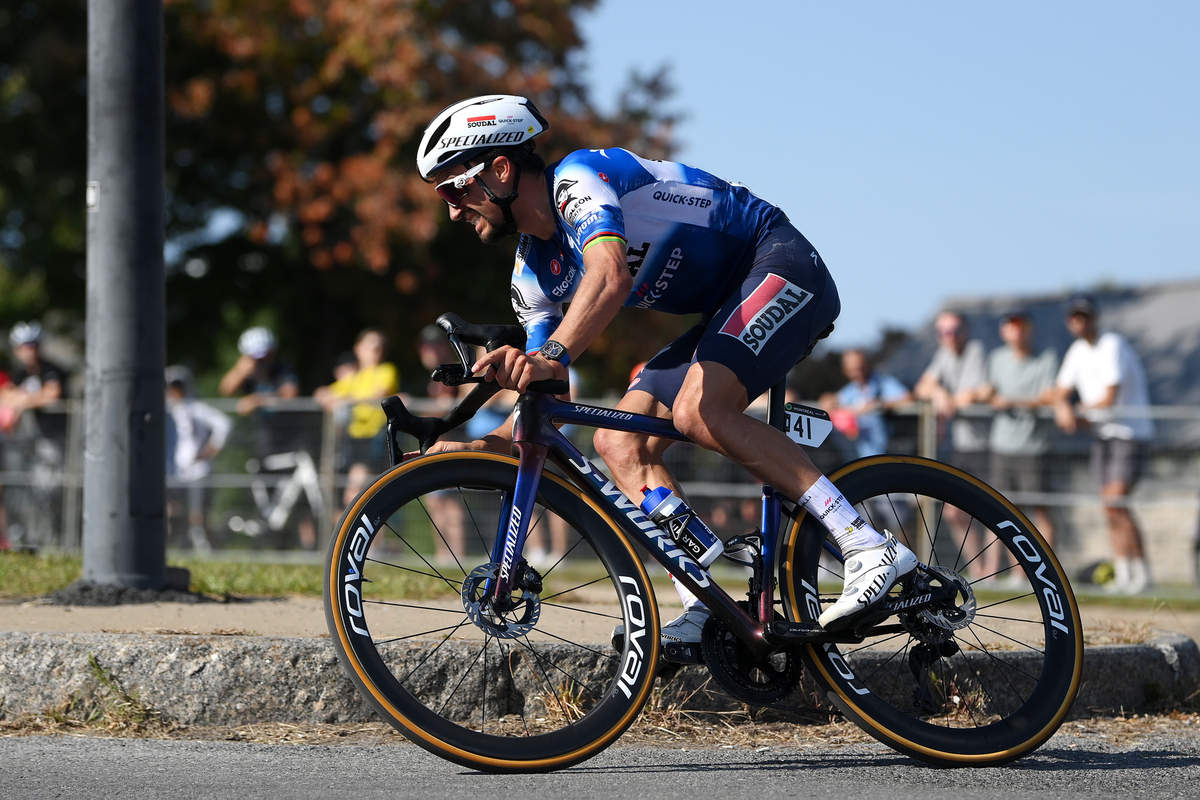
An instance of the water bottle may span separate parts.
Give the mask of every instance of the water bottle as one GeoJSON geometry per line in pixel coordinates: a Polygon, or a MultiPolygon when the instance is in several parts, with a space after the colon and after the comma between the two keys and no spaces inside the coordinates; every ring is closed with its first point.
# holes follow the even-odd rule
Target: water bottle
{"type": "Polygon", "coordinates": [[[665,486],[652,490],[643,487],[644,496],[641,507],[650,518],[671,536],[673,540],[691,557],[704,567],[708,566],[722,554],[725,545],[682,500],[665,486]]]}

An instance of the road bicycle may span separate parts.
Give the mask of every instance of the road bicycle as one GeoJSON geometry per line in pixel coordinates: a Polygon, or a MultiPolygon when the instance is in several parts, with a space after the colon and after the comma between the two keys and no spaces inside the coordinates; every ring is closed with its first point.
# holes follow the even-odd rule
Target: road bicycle
{"type": "Polygon", "coordinates": [[[252,537],[257,537],[266,533],[282,531],[291,517],[292,512],[302,493],[307,497],[314,519],[324,519],[324,505],[318,471],[311,456],[305,450],[267,455],[260,463],[253,459],[247,465],[247,470],[256,476],[251,482],[251,493],[261,519],[236,515],[230,517],[227,524],[232,531],[252,537]],[[278,473],[291,470],[289,474],[278,482],[272,492],[260,474],[263,469],[270,473],[278,473]]]}
{"type": "MultiPolygon", "coordinates": [[[[452,762],[490,772],[546,772],[581,762],[614,742],[638,716],[663,665],[702,662],[721,687],[746,704],[774,705],[789,697],[806,671],[840,710],[879,742],[938,766],[996,765],[1027,755],[1059,727],[1077,691],[1083,659],[1079,611],[1066,575],[1047,543],[1025,516],[994,489],[952,467],[918,457],[882,456],[852,461],[830,477],[875,528],[891,530],[916,550],[923,563],[892,591],[873,616],[848,631],[828,633],[817,622],[822,608],[841,594],[842,557],[819,523],[791,501],[763,485],[760,529],[726,541],[726,556],[750,570],[743,599],[736,599],[682,549],[555,427],[562,423],[637,432],[685,442],[668,420],[560,400],[566,382],[546,381],[531,385],[515,406],[513,456],[463,450],[403,459],[396,433],[414,435],[423,454],[439,437],[468,418],[496,388],[482,383],[444,418],[413,418],[396,396],[384,401],[393,466],[360,494],[338,522],[327,554],[324,593],[327,621],[338,656],[357,688],[385,720],[420,746],[452,762]],[[655,560],[713,611],[698,645],[660,646],[658,609],[644,559],[655,560]],[[997,576],[972,574],[980,555],[970,558],[944,521],[949,508],[982,538],[980,552],[1001,547],[1015,565],[1008,568],[1008,593],[983,590],[997,576]],[[574,542],[564,561],[536,570],[522,556],[526,536],[552,513],[570,524],[574,542]],[[617,624],[625,635],[607,638],[617,624]]],[[[469,325],[451,314],[439,319],[462,363],[439,367],[433,377],[449,383],[470,381],[474,345],[524,345],[524,332],[515,326],[469,325]]],[[[771,392],[768,421],[800,442],[819,443],[832,425],[822,411],[784,403],[780,386],[771,392]]]]}

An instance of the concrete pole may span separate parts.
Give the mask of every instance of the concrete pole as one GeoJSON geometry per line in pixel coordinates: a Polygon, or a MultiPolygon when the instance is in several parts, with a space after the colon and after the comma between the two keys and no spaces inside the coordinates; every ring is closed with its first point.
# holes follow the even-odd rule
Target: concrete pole
{"type": "Polygon", "coordinates": [[[166,588],[164,385],[165,340],[164,219],[164,45],[162,0],[88,0],[88,42],[87,331],[83,527],[83,578],[98,583],[145,589],[166,588]]]}

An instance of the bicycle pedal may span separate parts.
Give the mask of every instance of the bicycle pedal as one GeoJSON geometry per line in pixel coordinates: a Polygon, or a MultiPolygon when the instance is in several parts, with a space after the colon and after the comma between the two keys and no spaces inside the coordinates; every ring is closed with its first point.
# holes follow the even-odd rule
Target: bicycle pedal
{"type": "Polygon", "coordinates": [[[671,664],[704,664],[700,643],[668,642],[663,644],[662,653],[663,660],[671,664]]]}

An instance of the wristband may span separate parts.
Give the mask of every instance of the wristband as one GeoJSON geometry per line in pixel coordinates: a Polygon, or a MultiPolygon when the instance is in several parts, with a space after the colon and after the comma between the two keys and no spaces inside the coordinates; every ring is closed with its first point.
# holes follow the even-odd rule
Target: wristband
{"type": "Polygon", "coordinates": [[[569,354],[564,346],[558,342],[553,340],[549,340],[539,349],[539,355],[548,360],[560,362],[563,366],[568,366],[571,360],[569,354]]]}

